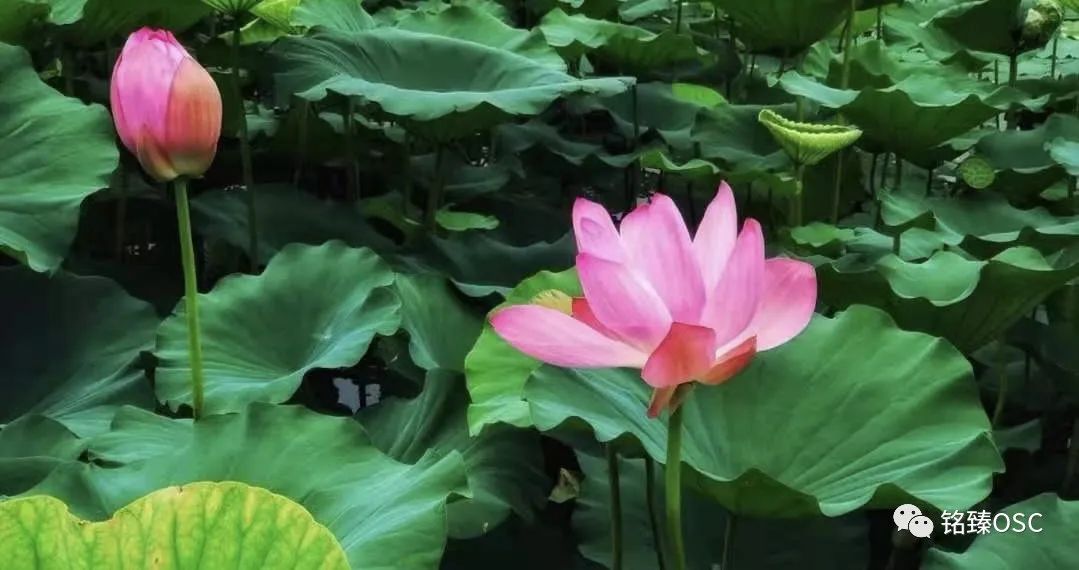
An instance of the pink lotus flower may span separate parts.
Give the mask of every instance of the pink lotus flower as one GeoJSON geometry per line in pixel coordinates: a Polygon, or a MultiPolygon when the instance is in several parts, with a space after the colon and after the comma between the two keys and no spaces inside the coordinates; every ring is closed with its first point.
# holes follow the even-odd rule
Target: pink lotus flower
{"type": "Polygon", "coordinates": [[[578,250],[576,261],[584,298],[565,299],[560,308],[550,298],[531,304],[506,307],[494,313],[490,320],[496,332],[517,349],[544,362],[564,367],[585,368],[627,367],[642,369],[642,379],[654,389],[649,415],[654,417],[670,404],[678,386],[692,381],[716,385],[729,379],[750,363],[756,353],[779,346],[801,332],[810,320],[816,304],[816,279],[813,267],[805,262],[782,258],[766,259],[760,223],[747,218],[739,234],[734,196],[725,182],[708,208],[695,237],[691,236],[676,206],[669,197],[659,194],[624,217],[619,232],[602,205],[579,198],[573,208],[573,224],[578,250]]]}
{"type": "Polygon", "coordinates": [[[111,104],[116,128],[123,143],[137,158],[145,170],[159,181],[170,181],[180,176],[200,176],[208,169],[214,158],[221,129],[222,103],[218,88],[208,72],[198,64],[168,31],[143,28],[133,33],[128,39],[114,67],[111,85],[111,104]]]}

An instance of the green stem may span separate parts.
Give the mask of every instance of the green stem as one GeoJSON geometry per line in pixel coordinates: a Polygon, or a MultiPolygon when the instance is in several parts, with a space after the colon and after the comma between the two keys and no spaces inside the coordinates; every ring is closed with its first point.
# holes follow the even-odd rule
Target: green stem
{"type": "Polygon", "coordinates": [[[406,131],[403,142],[404,159],[402,167],[403,180],[402,214],[406,220],[409,218],[409,213],[413,195],[413,180],[411,164],[412,160],[412,148],[411,139],[406,131]]]}
{"type": "Polygon", "coordinates": [[[1076,208],[1075,202],[1075,198],[1078,180],[1075,176],[1069,176],[1067,183],[1067,190],[1068,206],[1070,211],[1074,212],[1076,208]]]}
{"type": "Polygon", "coordinates": [[[898,231],[893,235],[892,251],[895,256],[900,257],[901,247],[901,240],[902,232],[898,231]]]}
{"type": "Polygon", "coordinates": [[[795,173],[795,181],[796,183],[795,192],[791,199],[791,210],[790,221],[791,227],[798,227],[802,225],[803,219],[803,193],[805,165],[800,163],[796,168],[795,173]]]}
{"type": "Polygon", "coordinates": [[[114,240],[114,257],[117,262],[122,262],[124,258],[126,239],[127,183],[126,171],[121,164],[117,186],[119,197],[116,207],[116,218],[114,240]]]}
{"type": "Polygon", "coordinates": [[[1053,79],[1055,78],[1057,63],[1058,50],[1059,30],[1054,36],[1052,47],[1050,78],[1053,79]]]}
{"type": "MultiPolygon", "coordinates": [[[[639,159],[635,159],[629,166],[628,180],[626,180],[627,186],[627,199],[628,207],[627,212],[631,210],[635,207],[637,198],[640,194],[639,182],[640,176],[640,164],[639,159]]],[[[638,89],[635,82],[631,87],[631,110],[633,126],[633,139],[631,142],[633,152],[636,152],[639,146],[640,134],[639,109],[638,89]]]]}
{"type": "Polygon", "coordinates": [[[355,152],[354,130],[355,112],[355,102],[350,96],[346,105],[344,120],[344,130],[346,161],[346,175],[348,187],[349,200],[358,200],[360,196],[359,181],[359,170],[355,152]]]}
{"type": "Polygon", "coordinates": [[[675,32],[680,34],[681,28],[683,6],[683,0],[675,0],[676,4],[675,32]]]}
{"type": "Polygon", "coordinates": [[[1060,492],[1062,495],[1067,496],[1074,483],[1076,472],[1079,471],[1079,418],[1073,424],[1073,429],[1068,447],[1068,458],[1065,475],[1060,492]]]}
{"type": "Polygon", "coordinates": [[[721,570],[730,570],[733,566],[733,550],[734,534],[736,522],[736,515],[732,512],[728,512],[724,533],[724,539],[721,557],[721,570]]]}
{"type": "Polygon", "coordinates": [[[658,512],[656,505],[654,463],[651,457],[645,454],[645,482],[646,502],[649,518],[649,522],[654,543],[657,560],[657,570],[664,570],[666,569],[663,544],[664,539],[660,531],[660,525],[658,519],[658,512]]]}
{"type": "Polygon", "coordinates": [[[1003,414],[1007,397],[1008,385],[1008,377],[1004,354],[1005,345],[1001,340],[997,351],[998,377],[998,393],[991,420],[991,425],[995,427],[998,426],[1003,414]]]}
{"type": "Polygon", "coordinates": [[[435,170],[433,183],[429,189],[426,209],[425,214],[425,227],[430,234],[435,232],[437,220],[436,216],[442,200],[443,178],[444,146],[439,144],[436,151],[435,170]]]}
{"type": "MultiPolygon", "coordinates": [[[[1014,53],[1010,55],[1009,62],[1009,70],[1008,85],[1013,87],[1016,82],[1018,75],[1018,54],[1014,53]]],[[[1018,114],[1017,109],[1009,109],[1007,112],[1006,121],[1007,129],[1012,130],[1018,128],[1018,114]]]]}
{"type": "Polygon", "coordinates": [[[613,443],[607,443],[606,448],[606,453],[610,494],[610,507],[611,541],[612,549],[611,556],[612,563],[611,570],[622,570],[623,549],[622,542],[623,535],[622,520],[622,512],[618,456],[613,443]]]}
{"type": "Polygon", "coordinates": [[[233,17],[233,32],[231,46],[231,82],[234,98],[237,102],[239,123],[239,141],[241,158],[242,178],[247,201],[248,219],[248,236],[249,268],[254,273],[257,269],[259,256],[258,247],[257,203],[254,185],[252,160],[246,111],[240,83],[240,51],[241,27],[239,18],[233,17]]]}
{"type": "Polygon", "coordinates": [[[875,185],[877,164],[879,158],[879,154],[873,153],[871,161],[871,166],[868,178],[868,185],[870,195],[875,195],[876,188],[875,185]]]}
{"type": "Polygon", "coordinates": [[[293,177],[293,185],[299,187],[303,175],[305,156],[307,151],[308,141],[308,118],[310,114],[310,102],[306,100],[301,100],[300,105],[301,114],[299,128],[297,150],[294,166],[293,177]]]}
{"type": "Polygon", "coordinates": [[[887,172],[888,167],[890,159],[890,153],[883,153],[883,159],[878,186],[878,189],[882,190],[885,188],[887,172]]]}
{"type": "MultiPolygon", "coordinates": [[[[851,0],[848,11],[847,20],[844,27],[842,72],[840,84],[840,89],[846,89],[849,84],[851,61],[851,44],[853,33],[854,18],[857,10],[857,0],[851,0]]],[[[832,224],[838,223],[843,171],[846,149],[842,149],[838,152],[833,190],[831,217],[832,224]]],[[[841,121],[845,122],[844,118],[840,116],[841,121]]]]}
{"type": "Polygon", "coordinates": [[[198,292],[196,266],[192,236],[186,179],[182,177],[175,180],[174,186],[184,278],[185,294],[184,299],[187,322],[193,401],[193,414],[195,419],[202,418],[204,403],[204,388],[202,358],[198,308],[198,292]]]}
{"type": "Polygon", "coordinates": [[[883,40],[883,6],[878,6],[876,16],[876,36],[878,40],[883,40]]]}
{"type": "Polygon", "coordinates": [[[665,500],[668,545],[670,549],[670,559],[673,570],[686,570],[684,540],[682,532],[681,495],[681,457],[683,433],[683,414],[684,406],[678,406],[671,412],[669,421],[667,449],[665,472],[665,500]]]}

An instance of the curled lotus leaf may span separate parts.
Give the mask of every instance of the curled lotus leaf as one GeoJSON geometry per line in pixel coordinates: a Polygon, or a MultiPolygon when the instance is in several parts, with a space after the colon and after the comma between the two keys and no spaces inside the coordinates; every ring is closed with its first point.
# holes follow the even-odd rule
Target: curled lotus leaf
{"type": "Polygon", "coordinates": [[[796,164],[807,165],[814,165],[830,155],[852,144],[862,135],[862,131],[856,127],[848,125],[798,122],[787,118],[766,107],[759,112],[758,119],[771,133],[776,140],[796,164]]]}

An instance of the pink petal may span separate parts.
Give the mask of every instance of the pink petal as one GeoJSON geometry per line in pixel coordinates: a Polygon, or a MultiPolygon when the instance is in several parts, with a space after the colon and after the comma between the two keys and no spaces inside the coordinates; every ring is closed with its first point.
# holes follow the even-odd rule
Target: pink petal
{"type": "Polygon", "coordinates": [[[724,181],[719,187],[716,195],[708,207],[701,221],[693,242],[694,251],[700,266],[706,291],[714,290],[734,248],[737,236],[737,214],[735,201],[731,188],[724,181]]]}
{"type": "Polygon", "coordinates": [[[618,338],[617,334],[610,330],[598,320],[588,303],[587,299],[581,297],[577,298],[573,298],[571,302],[571,313],[574,318],[584,323],[593,329],[611,338],[618,338]]]}
{"type": "Polygon", "coordinates": [[[137,153],[138,136],[145,131],[159,141],[163,139],[166,123],[171,85],[181,63],[191,57],[169,32],[144,28],[129,36],[114,68],[110,90],[110,97],[117,129],[122,141],[133,153],[137,153]]]}
{"type": "Polygon", "coordinates": [[[640,368],[648,356],[627,345],[607,337],[568,315],[539,305],[515,305],[498,310],[489,318],[494,330],[513,347],[532,357],[555,366],[586,368],[629,367],[640,368]]]}
{"type": "Polygon", "coordinates": [[[621,240],[610,215],[601,205],[584,198],[577,198],[574,204],[572,215],[574,233],[579,253],[586,253],[604,259],[620,262],[624,260],[625,256],[621,240]]]}
{"type": "Polygon", "coordinates": [[[715,288],[710,291],[701,322],[715,330],[717,345],[725,345],[737,337],[747,334],[757,312],[762,294],[765,264],[763,235],[759,223],[752,219],[747,219],[739,235],[726,267],[715,288]]]}
{"type": "Polygon", "coordinates": [[[670,326],[670,331],[648,359],[642,371],[642,377],[646,383],[656,388],[667,388],[692,381],[709,370],[714,360],[715,350],[715,335],[710,328],[676,322],[670,326]]]}
{"type": "Polygon", "coordinates": [[[719,356],[712,368],[698,379],[703,383],[713,385],[723,383],[745,368],[753,359],[757,353],[756,338],[750,337],[730,350],[719,356]]]}
{"type": "Polygon", "coordinates": [[[626,216],[621,225],[622,241],[630,257],[632,266],[645,277],[662,299],[674,320],[685,322],[695,322],[699,320],[706,296],[700,269],[690,236],[680,212],[672,200],[665,195],[655,194],[650,204],[641,205],[626,216]]]}
{"type": "Polygon", "coordinates": [[[648,283],[635,272],[624,265],[585,253],[577,255],[577,268],[582,287],[589,306],[596,319],[608,330],[624,341],[643,351],[649,352],[662,341],[670,326],[671,318],[661,299],[648,283]]]}
{"type": "Polygon", "coordinates": [[[222,101],[218,87],[208,72],[192,59],[188,58],[181,62],[172,83],[163,144],[177,172],[182,175],[201,176],[209,167],[215,156],[222,123],[222,101]]]}
{"type": "Polygon", "coordinates": [[[764,288],[759,309],[753,324],[757,336],[758,350],[768,350],[786,342],[801,332],[809,324],[816,305],[817,287],[815,271],[812,265],[801,261],[781,258],[776,258],[765,261],[764,288]]]}

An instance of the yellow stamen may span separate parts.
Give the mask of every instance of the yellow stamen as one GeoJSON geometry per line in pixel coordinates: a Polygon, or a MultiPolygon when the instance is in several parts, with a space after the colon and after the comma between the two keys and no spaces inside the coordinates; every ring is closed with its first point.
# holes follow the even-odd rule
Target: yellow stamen
{"type": "Polygon", "coordinates": [[[572,298],[564,292],[553,289],[540,292],[531,299],[531,303],[559,311],[567,315],[572,315],[572,298]]]}

